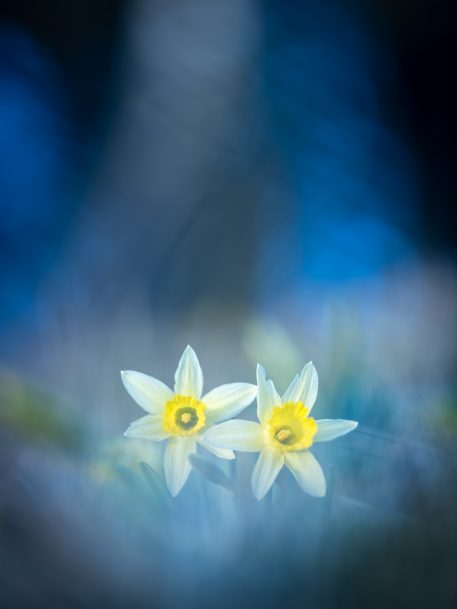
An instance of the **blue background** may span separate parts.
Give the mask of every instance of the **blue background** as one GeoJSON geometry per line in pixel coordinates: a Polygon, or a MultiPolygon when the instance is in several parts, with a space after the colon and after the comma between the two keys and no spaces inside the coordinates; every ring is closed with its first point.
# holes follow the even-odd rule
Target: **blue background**
{"type": "Polygon", "coordinates": [[[326,0],[320,3],[241,0],[42,2],[3,2],[0,11],[0,372],[2,405],[0,419],[0,586],[5,607],[157,607],[254,605],[302,607],[453,607],[456,601],[456,341],[457,307],[455,171],[457,132],[455,75],[457,66],[456,9],[451,1],[370,2],[326,0]],[[138,369],[170,383],[180,354],[188,342],[197,350],[208,387],[235,380],[253,381],[256,361],[263,363],[282,391],[307,360],[314,360],[320,376],[319,417],[358,419],[359,430],[318,451],[329,483],[329,496],[321,502],[302,495],[286,476],[265,502],[257,506],[245,489],[252,462],[241,454],[234,469],[221,463],[232,489],[208,482],[212,471],[195,471],[181,496],[171,503],[162,485],[160,457],[154,447],[122,438],[123,431],[140,413],[120,386],[119,369],[138,369]]]}

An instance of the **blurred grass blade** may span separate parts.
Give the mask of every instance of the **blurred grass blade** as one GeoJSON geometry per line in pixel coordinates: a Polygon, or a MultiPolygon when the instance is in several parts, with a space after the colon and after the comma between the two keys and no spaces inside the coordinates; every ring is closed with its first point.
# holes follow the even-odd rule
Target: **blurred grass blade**
{"type": "Polygon", "coordinates": [[[192,466],[201,474],[213,483],[224,487],[230,490],[233,488],[233,483],[222,470],[209,460],[198,454],[190,454],[188,459],[192,466]]]}
{"type": "Polygon", "coordinates": [[[148,463],[141,461],[139,465],[145,479],[148,484],[154,493],[156,495],[162,500],[170,501],[170,496],[168,492],[162,479],[158,475],[157,473],[148,463]]]}
{"type": "Polygon", "coordinates": [[[47,444],[68,452],[77,453],[82,451],[86,444],[87,434],[80,420],[70,413],[69,409],[60,403],[55,396],[41,389],[34,387],[29,383],[2,370],[0,376],[0,425],[30,440],[47,444]]]}

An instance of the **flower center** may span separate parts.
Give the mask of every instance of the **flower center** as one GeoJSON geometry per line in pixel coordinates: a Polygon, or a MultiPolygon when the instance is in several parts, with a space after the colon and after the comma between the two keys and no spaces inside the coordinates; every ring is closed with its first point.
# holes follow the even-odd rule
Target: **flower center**
{"type": "Polygon", "coordinates": [[[267,424],[266,435],[267,444],[272,448],[281,452],[304,450],[308,448],[312,445],[314,436],[317,431],[317,425],[314,419],[308,416],[309,411],[302,402],[289,402],[273,408],[271,417],[267,424]]]}
{"type": "Polygon", "coordinates": [[[293,443],[295,436],[290,428],[284,427],[285,428],[281,428],[275,433],[275,437],[280,443],[285,444],[289,444],[293,443]]]}
{"type": "Polygon", "coordinates": [[[189,436],[195,434],[204,427],[206,420],[205,412],[206,410],[204,403],[192,397],[188,396],[175,395],[172,400],[166,402],[163,420],[163,427],[166,432],[176,436],[189,436]]]}

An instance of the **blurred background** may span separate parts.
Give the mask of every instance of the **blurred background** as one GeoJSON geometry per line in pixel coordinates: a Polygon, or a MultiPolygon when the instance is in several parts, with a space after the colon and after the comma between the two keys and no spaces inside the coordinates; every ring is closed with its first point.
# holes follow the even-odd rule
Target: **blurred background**
{"type": "Polygon", "coordinates": [[[457,603],[457,369],[456,173],[457,143],[457,68],[456,7],[452,0],[279,2],[272,0],[13,0],[0,7],[0,383],[0,604],[7,608],[228,607],[403,607],[455,607],[457,603]],[[123,437],[124,429],[142,413],[120,385],[120,369],[141,370],[170,384],[181,352],[189,342],[199,354],[207,389],[232,380],[253,382],[256,361],[263,363],[281,391],[308,360],[313,359],[321,379],[315,417],[348,418],[361,422],[354,434],[315,448],[329,482],[328,496],[321,501],[302,494],[284,471],[268,499],[258,505],[248,494],[253,455],[241,454],[233,465],[204,456],[180,496],[172,501],[163,486],[160,446],[123,437]]]}

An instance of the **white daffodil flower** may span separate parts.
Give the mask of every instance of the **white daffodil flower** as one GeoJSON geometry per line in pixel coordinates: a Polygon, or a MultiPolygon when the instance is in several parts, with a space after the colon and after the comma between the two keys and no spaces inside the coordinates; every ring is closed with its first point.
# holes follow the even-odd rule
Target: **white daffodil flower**
{"type": "Polygon", "coordinates": [[[257,369],[258,394],[257,399],[257,415],[260,423],[243,420],[231,420],[211,428],[204,435],[204,439],[208,445],[220,448],[260,453],[252,475],[252,487],[254,495],[260,501],[270,489],[283,466],[287,466],[303,490],[316,497],[324,496],[326,491],[326,482],[321,466],[309,450],[313,443],[329,441],[346,434],[355,429],[359,423],[350,420],[332,419],[315,420],[309,414],[316,400],[318,389],[318,376],[313,363],[309,362],[293,380],[281,400],[272,381],[266,379],[265,370],[258,364],[257,369]]]}
{"type": "Polygon", "coordinates": [[[121,376],[124,385],[130,395],[148,414],[132,423],[125,432],[125,436],[156,441],[167,440],[164,457],[165,481],[172,496],[176,496],[184,485],[191,471],[188,455],[196,452],[197,443],[219,457],[226,459],[234,459],[234,452],[230,449],[207,445],[201,435],[215,423],[223,421],[238,414],[255,399],[257,391],[256,385],[245,383],[233,383],[220,386],[202,396],[203,386],[203,375],[197,356],[189,345],[184,351],[175,374],[174,391],[160,381],[143,373],[132,371],[122,371],[121,376]]]}

